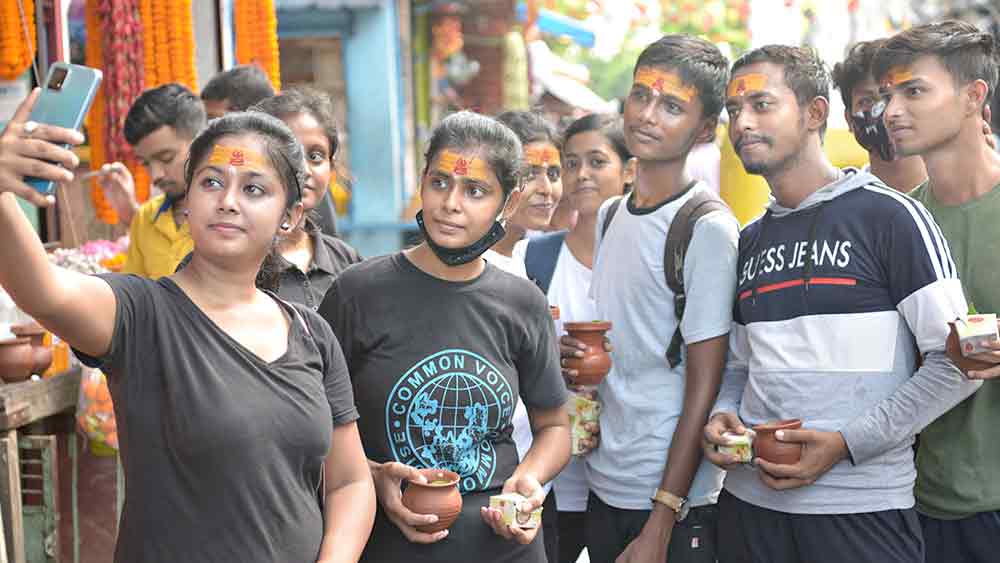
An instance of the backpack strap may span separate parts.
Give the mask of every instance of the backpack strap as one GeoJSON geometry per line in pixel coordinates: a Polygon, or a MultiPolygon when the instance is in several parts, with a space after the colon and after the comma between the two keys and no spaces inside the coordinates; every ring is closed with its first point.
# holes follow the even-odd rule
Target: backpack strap
{"type": "Polygon", "coordinates": [[[601,232],[602,239],[606,234],[617,211],[621,203],[625,196],[624,196],[614,198],[609,206],[604,219],[601,232]]]}
{"type": "Polygon", "coordinates": [[[559,254],[567,233],[566,231],[557,231],[559,232],[548,233],[529,240],[525,253],[525,267],[528,276],[546,295],[552,280],[559,254]]]}
{"type": "Polygon", "coordinates": [[[698,189],[679,210],[670,224],[664,250],[664,271],[667,285],[674,294],[674,306],[678,324],[667,350],[666,356],[670,366],[675,367],[680,363],[683,340],[680,325],[686,305],[686,298],[684,284],[684,264],[687,250],[690,244],[697,221],[702,217],[710,213],[722,210],[729,211],[728,206],[714,193],[698,189]]]}

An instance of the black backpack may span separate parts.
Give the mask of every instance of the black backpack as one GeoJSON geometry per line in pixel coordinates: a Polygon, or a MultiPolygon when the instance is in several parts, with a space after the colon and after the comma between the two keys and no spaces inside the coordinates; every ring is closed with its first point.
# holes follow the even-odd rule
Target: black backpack
{"type": "MultiPolygon", "coordinates": [[[[683,274],[685,257],[697,222],[700,218],[715,211],[723,210],[731,213],[727,205],[715,194],[704,190],[697,190],[679,210],[670,225],[664,248],[664,271],[667,285],[674,294],[674,308],[678,323],[666,353],[666,357],[670,366],[675,367],[680,363],[683,340],[680,327],[686,304],[686,299],[683,274]]],[[[619,207],[625,196],[621,196],[612,201],[605,216],[601,232],[603,240],[619,207]]]]}
{"type": "Polygon", "coordinates": [[[528,277],[541,289],[543,293],[547,294],[556,266],[561,247],[568,231],[563,230],[544,234],[529,240],[525,254],[525,267],[528,277]]]}

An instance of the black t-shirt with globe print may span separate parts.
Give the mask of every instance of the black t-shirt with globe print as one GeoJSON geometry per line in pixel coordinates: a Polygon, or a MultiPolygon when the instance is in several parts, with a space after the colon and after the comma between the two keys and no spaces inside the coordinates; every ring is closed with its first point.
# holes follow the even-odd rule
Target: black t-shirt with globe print
{"type": "MultiPolygon", "coordinates": [[[[450,469],[461,475],[460,488],[466,501],[461,517],[450,529],[449,539],[427,548],[408,543],[400,557],[432,554],[452,543],[445,559],[468,557],[468,553],[454,553],[457,542],[484,541],[479,553],[515,549],[515,545],[495,536],[479,519],[479,507],[488,504],[488,494],[495,494],[518,465],[518,456],[512,437],[511,419],[518,395],[528,408],[550,409],[564,405],[567,395],[560,373],[558,346],[545,296],[532,283],[488,265],[480,276],[468,282],[451,282],[435,278],[416,267],[401,253],[365,261],[344,272],[332,285],[318,312],[332,325],[344,351],[360,415],[359,430],[367,456],[375,462],[398,461],[418,468],[429,467],[450,469]]],[[[379,544],[380,557],[395,560],[395,549],[384,548],[402,536],[380,513],[365,557],[368,561],[374,544],[379,544]]]]}

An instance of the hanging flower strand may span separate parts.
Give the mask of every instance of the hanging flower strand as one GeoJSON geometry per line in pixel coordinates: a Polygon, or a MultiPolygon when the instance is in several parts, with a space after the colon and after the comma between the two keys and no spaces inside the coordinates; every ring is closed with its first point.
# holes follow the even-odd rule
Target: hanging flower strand
{"type": "Polygon", "coordinates": [[[239,64],[255,64],[261,67],[269,77],[275,89],[279,91],[281,86],[280,73],[280,62],[277,31],[277,19],[273,0],[234,0],[234,22],[236,38],[236,57],[239,64]]]}
{"type": "Polygon", "coordinates": [[[10,81],[18,79],[31,66],[37,43],[35,17],[35,0],[0,0],[0,80],[10,81]],[[26,29],[30,38],[26,39],[25,34],[26,29]]]}
{"type": "MultiPolygon", "coordinates": [[[[92,170],[98,170],[106,161],[106,131],[107,127],[106,110],[105,83],[101,83],[86,119],[86,124],[90,145],[90,164],[92,170]]],[[[117,214],[105,196],[98,179],[94,177],[91,181],[90,193],[97,218],[106,224],[114,224],[118,222],[117,214]]],[[[101,37],[102,32],[97,2],[91,0],[85,4],[85,24],[87,37],[101,37]]],[[[86,41],[85,50],[85,62],[88,67],[104,68],[103,41],[86,41]]]]}

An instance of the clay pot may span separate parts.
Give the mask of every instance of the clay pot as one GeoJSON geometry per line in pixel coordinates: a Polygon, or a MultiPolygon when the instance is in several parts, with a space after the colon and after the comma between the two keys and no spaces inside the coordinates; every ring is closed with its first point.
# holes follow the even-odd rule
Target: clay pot
{"type": "Polygon", "coordinates": [[[11,326],[11,331],[18,337],[25,337],[30,339],[33,350],[33,360],[32,373],[41,374],[45,372],[53,362],[53,353],[51,349],[44,345],[44,341],[45,329],[36,323],[11,326]]]}
{"type": "Polygon", "coordinates": [[[0,376],[6,383],[14,383],[27,380],[31,375],[34,362],[33,349],[29,338],[18,337],[10,339],[0,340],[0,376]]]}
{"type": "Polygon", "coordinates": [[[451,471],[439,469],[420,469],[420,473],[427,479],[427,483],[408,482],[402,496],[402,503],[410,510],[418,514],[434,514],[439,517],[436,523],[415,527],[420,531],[426,533],[434,533],[446,529],[456,520],[462,509],[463,500],[457,485],[460,478],[458,474],[451,471]]]}
{"type": "Polygon", "coordinates": [[[961,350],[960,343],[956,327],[954,322],[949,322],[950,330],[949,334],[946,340],[946,354],[951,361],[965,373],[972,371],[980,371],[992,368],[995,365],[966,357],[961,350]]]}
{"type": "Polygon", "coordinates": [[[779,430],[791,430],[801,428],[802,424],[801,419],[791,419],[752,426],[755,433],[753,441],[754,456],[775,464],[796,464],[800,459],[802,446],[798,443],[787,443],[778,441],[774,433],[779,430]]]}
{"type": "Polygon", "coordinates": [[[574,381],[577,385],[587,385],[594,386],[599,384],[611,369],[611,359],[604,346],[604,337],[606,332],[611,329],[611,323],[607,321],[593,321],[589,322],[567,322],[562,326],[570,336],[583,342],[587,347],[582,358],[566,358],[564,367],[577,371],[577,376],[574,381]]]}

